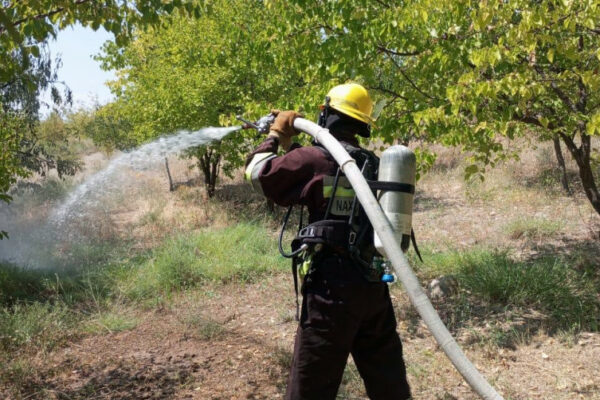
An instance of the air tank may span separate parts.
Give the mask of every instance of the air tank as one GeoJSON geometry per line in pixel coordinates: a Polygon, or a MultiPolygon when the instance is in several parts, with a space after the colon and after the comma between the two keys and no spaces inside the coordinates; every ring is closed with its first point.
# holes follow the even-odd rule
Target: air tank
{"type": "MultiPolygon", "coordinates": [[[[377,195],[380,204],[394,231],[395,236],[397,240],[401,245],[402,250],[406,252],[410,244],[410,240],[412,223],[412,216],[416,169],[416,157],[412,150],[405,146],[401,145],[396,145],[390,147],[383,152],[380,158],[378,177],[378,182],[388,182],[399,183],[395,189],[400,189],[399,191],[395,190],[380,190],[377,195]]],[[[374,235],[374,243],[378,251],[382,256],[386,257],[385,250],[376,232],[374,235]]]]}

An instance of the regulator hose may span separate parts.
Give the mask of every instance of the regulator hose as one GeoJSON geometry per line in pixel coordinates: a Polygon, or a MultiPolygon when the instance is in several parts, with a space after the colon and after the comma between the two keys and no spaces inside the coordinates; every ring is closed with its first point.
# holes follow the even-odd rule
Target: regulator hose
{"type": "Polygon", "coordinates": [[[479,372],[466,356],[443,323],[425,293],[394,236],[393,229],[353,158],[346,151],[338,141],[330,134],[328,130],[308,120],[301,118],[296,118],[293,123],[295,128],[310,135],[321,145],[327,149],[338,164],[352,186],[374,229],[377,233],[395,270],[396,274],[403,284],[412,303],[444,352],[472,389],[482,398],[486,400],[504,400],[479,372]]]}
{"type": "MultiPolygon", "coordinates": [[[[283,219],[282,225],[278,239],[278,248],[281,255],[285,258],[293,258],[297,255],[303,251],[309,246],[303,245],[289,253],[286,253],[283,248],[283,239],[286,227],[290,216],[293,209],[293,205],[290,205],[283,219]]],[[[298,231],[302,228],[303,213],[303,208],[301,208],[300,213],[300,219],[298,231]]]]}

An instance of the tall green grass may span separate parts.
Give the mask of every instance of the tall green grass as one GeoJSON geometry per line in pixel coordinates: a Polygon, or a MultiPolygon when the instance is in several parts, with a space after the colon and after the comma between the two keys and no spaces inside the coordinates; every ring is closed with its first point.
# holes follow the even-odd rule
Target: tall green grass
{"type": "Polygon", "coordinates": [[[153,252],[145,262],[124,275],[122,290],[133,299],[164,295],[176,291],[196,286],[206,281],[229,282],[252,282],[265,273],[284,269],[288,264],[278,253],[275,239],[261,226],[250,223],[242,223],[219,230],[206,230],[191,234],[184,234],[168,240],[153,252]]]}
{"type": "Polygon", "coordinates": [[[25,270],[13,265],[0,264],[0,354],[16,350],[26,345],[32,345],[41,350],[50,349],[62,343],[68,338],[79,333],[80,321],[99,311],[107,304],[111,292],[108,279],[109,269],[101,273],[97,271],[80,271],[25,270]],[[95,276],[102,279],[94,280],[95,276]]]}
{"type": "Polygon", "coordinates": [[[567,258],[549,256],[528,262],[515,260],[505,251],[478,248],[466,251],[454,251],[425,255],[426,265],[419,273],[429,279],[435,276],[445,274],[454,274],[459,281],[461,287],[471,294],[491,304],[506,307],[521,307],[535,309],[545,314],[553,326],[560,329],[597,331],[600,327],[600,280],[588,270],[578,271],[573,268],[573,261],[567,258]]]}

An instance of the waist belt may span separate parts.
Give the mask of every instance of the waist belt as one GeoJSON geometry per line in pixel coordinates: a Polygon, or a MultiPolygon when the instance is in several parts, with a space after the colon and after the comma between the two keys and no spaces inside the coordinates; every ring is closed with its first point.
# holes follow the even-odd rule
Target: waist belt
{"type": "Polygon", "coordinates": [[[323,244],[328,246],[337,251],[344,252],[348,250],[348,245],[353,245],[356,239],[356,233],[352,230],[347,221],[339,220],[322,220],[313,223],[301,229],[292,243],[292,248],[298,248],[305,243],[310,245],[317,244],[323,244]]]}

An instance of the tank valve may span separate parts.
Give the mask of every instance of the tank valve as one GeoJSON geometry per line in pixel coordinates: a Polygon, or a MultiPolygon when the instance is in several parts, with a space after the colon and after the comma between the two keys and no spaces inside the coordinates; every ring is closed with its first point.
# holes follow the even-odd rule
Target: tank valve
{"type": "Polygon", "coordinates": [[[382,257],[374,257],[372,262],[373,268],[381,274],[381,281],[387,283],[392,283],[396,280],[393,274],[392,274],[388,264],[382,257]]]}
{"type": "Polygon", "coordinates": [[[382,282],[388,283],[392,283],[396,280],[395,279],[394,275],[392,274],[387,261],[382,264],[384,272],[381,278],[382,282]]]}

